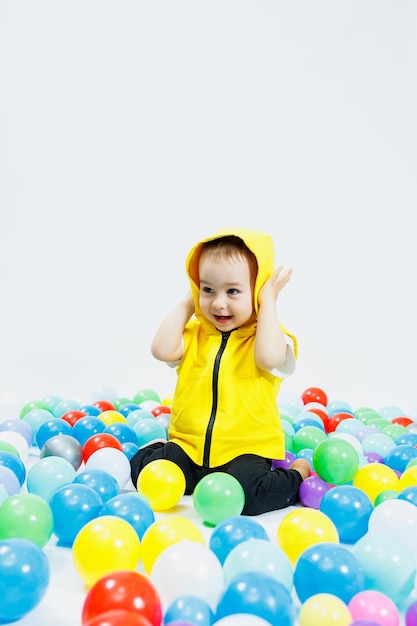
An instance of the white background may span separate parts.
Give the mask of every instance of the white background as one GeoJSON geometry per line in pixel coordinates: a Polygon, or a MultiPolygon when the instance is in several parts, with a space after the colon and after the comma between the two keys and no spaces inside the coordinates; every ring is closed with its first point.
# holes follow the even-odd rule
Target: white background
{"type": "Polygon", "coordinates": [[[151,358],[148,345],[162,317],[187,290],[183,263],[191,245],[220,227],[245,226],[272,233],[278,261],[294,267],[294,278],[279,300],[280,318],[299,337],[300,357],[297,372],[285,384],[284,391],[300,393],[309,386],[321,386],[331,399],[344,399],[354,407],[396,404],[406,411],[417,407],[416,374],[416,212],[417,8],[411,0],[338,1],[224,0],[133,1],[83,0],[2,0],[0,7],[0,407],[5,414],[29,400],[55,394],[78,401],[108,386],[128,398],[141,388],[152,387],[163,396],[173,391],[176,373],[151,358]]]}

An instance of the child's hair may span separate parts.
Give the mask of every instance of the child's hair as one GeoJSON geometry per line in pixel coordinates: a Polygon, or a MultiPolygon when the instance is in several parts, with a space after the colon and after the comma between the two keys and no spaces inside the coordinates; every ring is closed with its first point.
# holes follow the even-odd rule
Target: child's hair
{"type": "Polygon", "coordinates": [[[201,250],[201,255],[206,255],[212,260],[217,261],[225,259],[228,260],[240,260],[244,259],[248,262],[252,277],[255,278],[257,273],[257,262],[255,256],[240,237],[229,235],[203,243],[201,250]]]}

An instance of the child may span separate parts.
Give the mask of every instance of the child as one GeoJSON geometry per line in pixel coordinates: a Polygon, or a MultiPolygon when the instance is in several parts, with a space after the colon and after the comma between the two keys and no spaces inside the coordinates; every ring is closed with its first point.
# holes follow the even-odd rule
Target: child
{"type": "Polygon", "coordinates": [[[283,377],[294,370],[297,346],[296,341],[278,321],[276,302],[278,295],[290,279],[292,270],[280,266],[274,271],[274,251],[270,235],[247,229],[220,231],[194,246],[187,258],[186,269],[191,288],[190,292],[169,314],[158,329],[151,348],[154,357],[177,367],[178,378],[172,406],[168,442],[152,442],[138,451],[131,460],[132,482],[136,484],[139,473],[146,464],[156,459],[169,459],[181,467],[186,479],[186,494],[192,494],[199,480],[211,472],[228,472],[241,483],[245,493],[244,515],[254,515],[286,507],[297,502],[300,483],[310,474],[311,468],[306,459],[296,459],[289,469],[271,469],[271,460],[285,457],[285,440],[279,417],[276,398],[283,377]]]}

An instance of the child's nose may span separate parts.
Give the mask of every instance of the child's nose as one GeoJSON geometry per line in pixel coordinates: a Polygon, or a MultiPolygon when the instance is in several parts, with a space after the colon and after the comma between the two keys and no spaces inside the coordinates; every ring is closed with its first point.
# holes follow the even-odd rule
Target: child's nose
{"type": "Polygon", "coordinates": [[[221,309],[225,308],[226,304],[225,299],[223,294],[217,294],[213,304],[214,308],[219,309],[221,309]]]}

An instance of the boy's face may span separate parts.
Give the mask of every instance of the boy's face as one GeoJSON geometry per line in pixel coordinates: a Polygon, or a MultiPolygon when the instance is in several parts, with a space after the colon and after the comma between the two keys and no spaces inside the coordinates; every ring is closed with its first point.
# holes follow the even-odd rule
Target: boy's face
{"type": "Polygon", "coordinates": [[[214,259],[203,253],[200,259],[199,266],[200,292],[199,303],[203,316],[214,324],[217,329],[223,332],[229,331],[237,328],[249,321],[254,314],[253,299],[253,292],[254,280],[251,276],[249,264],[245,258],[231,259],[214,259]]]}

